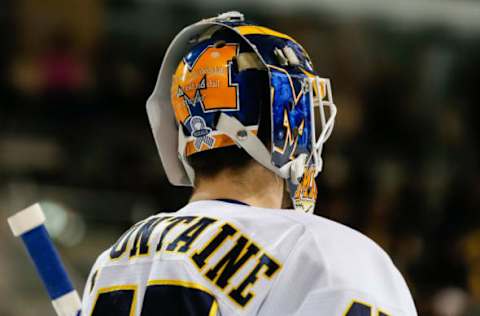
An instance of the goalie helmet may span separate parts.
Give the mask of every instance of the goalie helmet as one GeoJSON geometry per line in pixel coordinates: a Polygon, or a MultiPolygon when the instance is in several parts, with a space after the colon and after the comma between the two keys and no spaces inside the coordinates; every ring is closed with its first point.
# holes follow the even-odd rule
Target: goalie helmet
{"type": "Polygon", "coordinates": [[[147,110],[156,143],[167,177],[173,185],[192,186],[194,182],[194,171],[189,164],[187,157],[201,151],[230,146],[240,146],[255,160],[279,176],[285,179],[295,208],[308,212],[313,212],[317,193],[315,178],[322,169],[321,148],[333,130],[336,108],[333,102],[329,79],[319,77],[314,70],[310,58],[302,46],[289,36],[246,21],[240,12],[228,12],[213,18],[203,20],[185,28],[175,37],[166,52],[155,88],[147,103],[147,110]],[[264,143],[256,136],[263,119],[268,121],[270,139],[264,143]]]}

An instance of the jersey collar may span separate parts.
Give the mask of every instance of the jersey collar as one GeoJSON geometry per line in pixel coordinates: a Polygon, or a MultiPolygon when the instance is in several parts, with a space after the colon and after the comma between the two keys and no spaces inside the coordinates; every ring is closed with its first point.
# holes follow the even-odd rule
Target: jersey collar
{"type": "Polygon", "coordinates": [[[214,200],[219,201],[229,203],[241,205],[247,206],[251,206],[248,204],[237,200],[231,199],[216,199],[214,200]]]}

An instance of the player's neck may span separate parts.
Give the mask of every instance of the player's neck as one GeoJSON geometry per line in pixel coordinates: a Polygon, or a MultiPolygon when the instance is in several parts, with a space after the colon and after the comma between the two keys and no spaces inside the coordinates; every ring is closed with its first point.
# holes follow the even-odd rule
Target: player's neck
{"type": "Polygon", "coordinates": [[[190,201],[206,200],[227,199],[236,200],[252,206],[267,208],[281,208],[282,204],[283,190],[283,180],[265,168],[258,164],[254,164],[242,172],[236,172],[227,170],[214,177],[198,179],[197,184],[191,197],[190,201]]]}

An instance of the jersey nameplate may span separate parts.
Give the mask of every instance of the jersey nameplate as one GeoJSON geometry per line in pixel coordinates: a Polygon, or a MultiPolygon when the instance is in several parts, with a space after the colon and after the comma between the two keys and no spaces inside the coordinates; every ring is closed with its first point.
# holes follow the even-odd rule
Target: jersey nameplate
{"type": "Polygon", "coordinates": [[[252,289],[260,279],[269,280],[281,269],[280,262],[268,254],[254,241],[243,233],[232,224],[224,221],[208,217],[194,216],[154,216],[138,223],[125,232],[112,247],[110,251],[110,260],[118,260],[128,254],[128,260],[144,256],[152,256],[161,252],[187,256],[199,273],[215,286],[240,307],[245,307],[255,295],[252,289]],[[231,284],[234,276],[240,273],[244,277],[242,281],[231,284]],[[202,234],[208,232],[209,238],[205,238],[206,241],[195,243],[202,234]],[[211,260],[220,249],[223,254],[219,259],[211,260]],[[150,238],[155,230],[156,244],[150,238]],[[226,240],[230,240],[227,246],[226,240]],[[247,272],[247,262],[249,267],[247,272]]]}

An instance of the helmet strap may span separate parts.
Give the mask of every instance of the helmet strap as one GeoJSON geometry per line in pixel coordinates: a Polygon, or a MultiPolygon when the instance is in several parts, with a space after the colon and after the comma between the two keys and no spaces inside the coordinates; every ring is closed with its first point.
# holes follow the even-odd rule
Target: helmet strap
{"type": "Polygon", "coordinates": [[[225,134],[235,141],[236,144],[244,149],[249,155],[266,168],[270,170],[282,178],[288,178],[289,174],[286,170],[275,167],[271,160],[271,154],[270,152],[257,136],[249,132],[245,126],[237,119],[224,113],[221,113],[216,127],[216,130],[225,134]]]}

